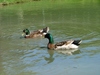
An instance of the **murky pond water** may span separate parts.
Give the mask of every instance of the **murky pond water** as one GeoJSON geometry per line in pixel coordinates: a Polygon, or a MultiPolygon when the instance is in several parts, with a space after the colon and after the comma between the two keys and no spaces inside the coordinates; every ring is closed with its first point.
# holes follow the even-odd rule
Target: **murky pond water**
{"type": "Polygon", "coordinates": [[[52,75],[100,75],[100,25],[100,4],[94,3],[82,3],[74,4],[62,2],[30,2],[32,3],[28,3],[16,5],[12,5],[4,7],[0,7],[0,75],[52,75]],[[46,26],[50,27],[50,31],[49,31],[53,36],[55,43],[61,41],[72,39],[82,39],[83,41],[78,50],[58,50],[60,51],[49,50],[46,48],[48,41],[47,39],[38,38],[32,39],[20,39],[21,34],[23,29],[27,28],[31,31],[39,29],[46,27],[46,26]]]}

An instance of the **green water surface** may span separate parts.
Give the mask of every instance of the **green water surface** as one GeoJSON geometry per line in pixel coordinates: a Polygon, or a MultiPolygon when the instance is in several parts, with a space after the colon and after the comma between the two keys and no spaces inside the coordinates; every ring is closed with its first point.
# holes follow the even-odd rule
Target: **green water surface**
{"type": "Polygon", "coordinates": [[[77,3],[67,3],[63,1],[36,1],[37,2],[33,2],[22,4],[17,4],[8,6],[0,7],[0,75],[100,75],[100,4],[91,2],[92,3],[83,3],[85,2],[77,3]],[[31,31],[37,30],[46,27],[47,25],[50,29],[49,33],[51,33],[54,39],[55,43],[66,40],[75,39],[81,39],[83,40],[78,50],[58,50],[60,51],[49,50],[46,48],[48,41],[47,39],[38,38],[32,39],[20,39],[23,29],[27,28],[31,31]]]}

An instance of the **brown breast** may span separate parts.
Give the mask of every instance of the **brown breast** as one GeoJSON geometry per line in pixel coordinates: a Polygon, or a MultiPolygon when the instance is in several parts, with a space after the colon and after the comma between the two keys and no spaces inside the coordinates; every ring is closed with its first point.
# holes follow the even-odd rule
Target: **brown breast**
{"type": "Polygon", "coordinates": [[[50,43],[47,45],[48,49],[54,49],[55,45],[50,43]]]}

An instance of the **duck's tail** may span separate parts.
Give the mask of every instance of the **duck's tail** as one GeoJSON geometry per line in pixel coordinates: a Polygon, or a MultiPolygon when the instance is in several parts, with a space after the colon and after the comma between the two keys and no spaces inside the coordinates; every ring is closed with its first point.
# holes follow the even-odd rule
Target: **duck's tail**
{"type": "Polygon", "coordinates": [[[74,40],[72,44],[78,45],[77,46],[81,44],[82,40],[74,40]]]}
{"type": "Polygon", "coordinates": [[[49,27],[45,27],[47,28],[43,28],[43,32],[48,33],[49,29],[49,27]]]}

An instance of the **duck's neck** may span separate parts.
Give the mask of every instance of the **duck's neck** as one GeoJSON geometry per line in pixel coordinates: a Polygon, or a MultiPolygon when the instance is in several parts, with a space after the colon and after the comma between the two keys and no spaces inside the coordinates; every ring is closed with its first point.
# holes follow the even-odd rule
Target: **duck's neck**
{"type": "Polygon", "coordinates": [[[54,41],[52,36],[50,35],[51,36],[47,39],[49,39],[49,43],[54,44],[54,41]]]}

